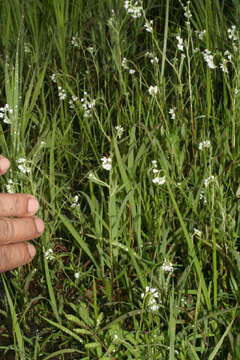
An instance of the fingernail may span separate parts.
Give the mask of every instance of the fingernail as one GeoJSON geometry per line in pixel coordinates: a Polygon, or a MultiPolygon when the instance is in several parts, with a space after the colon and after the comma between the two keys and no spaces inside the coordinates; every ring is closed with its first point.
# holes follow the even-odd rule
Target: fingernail
{"type": "Polygon", "coordinates": [[[31,258],[33,258],[35,256],[36,252],[35,248],[32,244],[28,243],[27,246],[28,244],[28,251],[31,258]]]}
{"type": "Polygon", "coordinates": [[[1,158],[3,159],[0,159],[0,171],[3,172],[4,172],[9,168],[10,164],[9,160],[5,158],[1,158]]]}
{"type": "Polygon", "coordinates": [[[39,209],[39,205],[38,201],[32,198],[28,200],[28,212],[30,213],[34,213],[39,209]]]}
{"type": "Polygon", "coordinates": [[[36,227],[37,227],[37,231],[40,233],[42,233],[44,229],[44,223],[41,219],[37,218],[34,219],[35,223],[36,227]]]}

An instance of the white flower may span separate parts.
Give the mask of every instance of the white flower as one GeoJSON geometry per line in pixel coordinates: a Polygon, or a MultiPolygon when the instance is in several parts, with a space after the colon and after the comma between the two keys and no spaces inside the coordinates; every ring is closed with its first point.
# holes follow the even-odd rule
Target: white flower
{"type": "Polygon", "coordinates": [[[88,100],[88,93],[86,92],[84,92],[84,97],[82,98],[81,99],[82,106],[84,111],[84,117],[86,118],[91,116],[92,111],[96,104],[96,100],[95,99],[91,100],[88,100]]]}
{"type": "Polygon", "coordinates": [[[196,228],[194,228],[194,235],[198,236],[199,238],[201,236],[202,232],[196,228]]]}
{"type": "Polygon", "coordinates": [[[127,64],[127,59],[124,57],[122,60],[122,66],[125,70],[129,69],[128,65],[127,64]]]}
{"type": "Polygon", "coordinates": [[[103,170],[104,169],[108,171],[110,171],[112,168],[112,159],[109,157],[104,157],[102,158],[101,158],[103,170]]]}
{"type": "Polygon", "coordinates": [[[56,83],[56,76],[54,72],[50,77],[53,82],[56,83]]]}
{"type": "Polygon", "coordinates": [[[172,107],[169,111],[169,115],[170,113],[171,119],[173,119],[174,120],[176,116],[175,112],[176,108],[175,106],[173,109],[172,107]]]}
{"type": "Polygon", "coordinates": [[[210,176],[204,180],[204,184],[206,188],[207,187],[211,181],[212,182],[214,180],[214,176],[212,175],[210,176]]]}
{"type": "Polygon", "coordinates": [[[12,122],[9,118],[9,114],[13,114],[13,108],[12,110],[8,104],[4,105],[6,106],[0,108],[0,118],[2,118],[4,123],[9,124],[13,123],[12,122]]]}
{"type": "Polygon", "coordinates": [[[146,286],[145,291],[145,292],[141,294],[141,298],[144,299],[146,299],[146,306],[148,307],[154,312],[159,309],[159,305],[157,303],[157,299],[159,298],[159,294],[156,288],[151,288],[148,286],[146,286]]]}
{"type": "Polygon", "coordinates": [[[9,178],[8,183],[9,184],[5,185],[8,193],[15,193],[14,186],[14,182],[10,179],[9,178]]]}
{"type": "Polygon", "coordinates": [[[126,9],[129,15],[130,13],[130,16],[134,18],[134,19],[139,18],[142,16],[143,8],[139,5],[138,1],[135,1],[133,5],[132,1],[126,0],[124,1],[124,5],[125,11],[126,9]]]}
{"type": "Polygon", "coordinates": [[[25,158],[19,158],[18,161],[17,161],[19,165],[18,164],[18,169],[25,174],[28,173],[32,172],[31,171],[31,170],[28,166],[27,168],[26,162],[27,162],[25,158]]]}
{"type": "Polygon", "coordinates": [[[77,36],[73,36],[71,40],[71,44],[75,47],[80,48],[80,41],[78,37],[77,36]]]}
{"type": "Polygon", "coordinates": [[[124,131],[123,127],[119,126],[115,126],[115,128],[117,132],[117,136],[120,140],[122,136],[124,131]]]}
{"type": "Polygon", "coordinates": [[[149,94],[152,96],[157,94],[158,92],[158,87],[157,86],[153,86],[151,85],[148,90],[149,94]]]}
{"type": "Polygon", "coordinates": [[[80,275],[80,272],[76,272],[74,275],[75,278],[78,279],[79,279],[80,275]]]}
{"type": "Polygon", "coordinates": [[[78,202],[79,198],[79,197],[77,194],[74,198],[73,202],[71,206],[72,208],[79,207],[80,206],[78,202]]]}
{"type": "Polygon", "coordinates": [[[163,185],[166,181],[166,177],[165,176],[161,177],[158,176],[156,177],[152,180],[153,183],[159,185],[163,185]]]}
{"type": "Polygon", "coordinates": [[[136,71],[133,69],[129,69],[129,74],[133,75],[136,71]]]}
{"type": "Polygon", "coordinates": [[[54,260],[55,256],[54,257],[53,249],[49,248],[51,249],[46,250],[45,255],[46,259],[50,261],[53,260],[54,260]]]}
{"type": "Polygon", "coordinates": [[[228,37],[231,41],[232,38],[233,41],[237,41],[238,39],[236,33],[236,27],[235,25],[231,25],[233,26],[227,30],[228,34],[228,37]]]}
{"type": "Polygon", "coordinates": [[[58,88],[58,93],[60,100],[64,100],[66,97],[67,96],[65,91],[60,85],[58,88]]]}
{"type": "Polygon", "coordinates": [[[212,69],[216,68],[216,66],[213,62],[213,56],[209,50],[207,49],[205,49],[203,53],[204,60],[206,61],[209,68],[212,69]]]}
{"type": "Polygon", "coordinates": [[[152,164],[156,169],[157,165],[157,161],[156,160],[152,160],[152,164]]]}
{"type": "Polygon", "coordinates": [[[165,260],[162,266],[161,267],[164,272],[169,272],[173,271],[173,264],[170,262],[166,260],[165,260]]]}
{"type": "Polygon", "coordinates": [[[199,150],[203,150],[203,148],[208,148],[212,145],[211,144],[209,140],[205,140],[205,141],[199,143],[199,150]]]}
{"type": "Polygon", "coordinates": [[[150,22],[145,23],[144,27],[146,30],[146,31],[151,33],[153,30],[152,26],[153,22],[153,20],[150,20],[150,22]]]}
{"type": "Polygon", "coordinates": [[[206,34],[206,29],[204,29],[204,30],[198,33],[198,36],[200,40],[203,40],[206,34]]]}
{"type": "Polygon", "coordinates": [[[181,51],[183,51],[184,47],[183,49],[183,40],[180,36],[176,36],[176,38],[178,42],[177,48],[181,51]]]}

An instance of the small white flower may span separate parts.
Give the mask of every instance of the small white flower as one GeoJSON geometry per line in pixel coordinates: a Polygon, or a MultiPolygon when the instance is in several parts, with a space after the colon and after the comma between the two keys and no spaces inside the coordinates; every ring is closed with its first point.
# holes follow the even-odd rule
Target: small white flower
{"type": "Polygon", "coordinates": [[[228,34],[228,38],[231,40],[232,39],[233,41],[237,41],[238,39],[236,32],[236,27],[235,25],[231,25],[233,26],[227,30],[228,34]]]}
{"type": "Polygon", "coordinates": [[[176,116],[175,112],[176,108],[175,106],[173,109],[172,107],[169,111],[169,115],[170,113],[171,119],[173,119],[174,120],[176,116]]]}
{"type": "Polygon", "coordinates": [[[9,178],[8,183],[9,184],[5,185],[8,193],[15,193],[14,184],[14,182],[10,179],[9,178]]]}
{"type": "Polygon", "coordinates": [[[60,85],[58,88],[58,93],[60,100],[64,100],[66,97],[67,96],[65,91],[60,85]]]}
{"type": "Polygon", "coordinates": [[[164,272],[169,272],[173,271],[173,264],[170,262],[166,260],[165,260],[162,266],[161,267],[164,272]]]}
{"type": "Polygon", "coordinates": [[[211,144],[209,140],[205,140],[205,141],[199,143],[199,150],[203,150],[203,148],[208,148],[212,145],[211,144]]]}
{"type": "Polygon", "coordinates": [[[119,126],[115,126],[115,128],[117,132],[117,136],[120,140],[122,136],[124,131],[123,127],[119,126]]]}
{"type": "Polygon", "coordinates": [[[53,82],[56,83],[56,76],[54,72],[50,77],[53,82]]]}
{"type": "Polygon", "coordinates": [[[176,36],[176,38],[178,42],[177,48],[181,51],[183,51],[184,50],[183,45],[183,40],[180,36],[176,36]]]}
{"type": "Polygon", "coordinates": [[[55,256],[54,257],[53,249],[49,248],[51,249],[46,250],[45,255],[46,259],[50,261],[53,260],[54,260],[55,256]]]}
{"type": "Polygon", "coordinates": [[[158,176],[156,177],[152,180],[153,183],[159,185],[163,185],[166,181],[166,177],[165,176],[161,177],[158,176]]]}
{"type": "Polygon", "coordinates": [[[152,96],[156,95],[158,92],[158,87],[157,86],[153,86],[151,85],[148,90],[149,94],[152,96]]]}
{"type": "Polygon", "coordinates": [[[76,195],[73,200],[73,202],[71,206],[73,208],[79,207],[80,206],[78,202],[79,198],[79,197],[80,196],[76,195]]]}
{"type": "Polygon", "coordinates": [[[26,161],[27,162],[25,158],[19,158],[17,162],[18,162],[19,166],[18,164],[18,169],[25,174],[28,173],[32,172],[31,171],[31,169],[26,165],[26,161]]]}
{"type": "Polygon", "coordinates": [[[153,26],[153,20],[150,20],[150,22],[145,23],[144,27],[148,33],[149,32],[152,33],[153,29],[152,24],[153,26]]]}
{"type": "Polygon", "coordinates": [[[204,29],[204,30],[198,33],[198,36],[200,40],[203,40],[206,34],[206,29],[204,29]]]}
{"type": "Polygon", "coordinates": [[[139,18],[142,16],[143,8],[140,6],[138,1],[133,2],[128,0],[126,0],[124,1],[124,5],[125,11],[126,9],[129,15],[130,13],[130,16],[134,18],[134,19],[139,18]]]}
{"type": "Polygon", "coordinates": [[[207,187],[211,181],[212,182],[214,180],[214,176],[212,175],[210,176],[204,180],[204,184],[206,188],[207,187]]]}
{"type": "Polygon", "coordinates": [[[109,157],[104,157],[102,158],[101,158],[103,170],[104,169],[108,171],[110,171],[112,168],[112,159],[109,157]]]}
{"type": "Polygon", "coordinates": [[[71,43],[74,47],[79,48],[80,48],[80,41],[78,37],[77,36],[73,36],[71,40],[71,43]]]}
{"type": "Polygon", "coordinates": [[[197,237],[201,237],[202,232],[196,228],[194,228],[194,235],[199,236],[197,237]]]}
{"type": "Polygon", "coordinates": [[[133,75],[136,71],[133,69],[129,69],[129,74],[133,75]]]}
{"type": "Polygon", "coordinates": [[[152,160],[152,164],[156,169],[157,165],[157,161],[156,160],[152,160]]]}
{"type": "Polygon", "coordinates": [[[80,272],[76,272],[74,275],[75,278],[78,279],[79,279],[80,275],[80,272]]]}
{"type": "Polygon", "coordinates": [[[216,67],[216,66],[213,62],[213,56],[209,50],[207,49],[205,49],[203,53],[204,60],[206,61],[209,68],[211,69],[215,69],[216,67]]]}
{"type": "Polygon", "coordinates": [[[129,69],[128,65],[127,64],[127,60],[128,59],[124,58],[122,60],[122,66],[125,70],[129,69]]]}
{"type": "Polygon", "coordinates": [[[153,312],[157,311],[159,308],[159,304],[157,304],[157,299],[159,298],[159,294],[156,288],[151,288],[148,286],[146,286],[145,291],[146,292],[141,293],[141,297],[142,299],[146,299],[146,306],[150,308],[153,312]]]}

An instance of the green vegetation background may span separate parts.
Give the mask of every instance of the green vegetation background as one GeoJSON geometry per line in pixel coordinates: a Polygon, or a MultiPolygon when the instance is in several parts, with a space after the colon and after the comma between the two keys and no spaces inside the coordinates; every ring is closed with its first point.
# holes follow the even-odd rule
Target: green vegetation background
{"type": "Polygon", "coordinates": [[[33,242],[38,253],[30,265],[2,274],[0,296],[0,353],[2,359],[210,359],[240,359],[239,315],[240,281],[239,229],[240,113],[240,73],[239,1],[195,0],[188,3],[173,0],[143,1],[135,4],[118,0],[10,0],[0,0],[0,104],[3,109],[0,130],[1,153],[11,160],[11,170],[0,179],[2,191],[31,193],[40,201],[41,208],[38,214],[46,223],[44,235],[33,242]],[[215,68],[211,68],[202,53],[207,49],[211,52],[215,68]],[[103,155],[111,159],[112,169],[108,171],[101,166],[103,155]],[[28,172],[19,171],[19,159],[24,159],[28,172]],[[210,146],[199,150],[199,144],[210,140],[210,146]],[[155,176],[162,178],[162,186],[152,182],[155,176]],[[179,49],[177,35],[183,40],[183,50],[179,49]],[[122,137],[118,136],[116,125],[124,129],[122,137]],[[135,10],[140,10],[140,17],[133,18],[135,10]],[[145,23],[152,27],[152,31],[146,31],[145,23]],[[153,159],[159,172],[154,173],[153,159]],[[157,94],[148,90],[153,86],[157,94]],[[12,113],[5,108],[8,103],[12,113]]]}

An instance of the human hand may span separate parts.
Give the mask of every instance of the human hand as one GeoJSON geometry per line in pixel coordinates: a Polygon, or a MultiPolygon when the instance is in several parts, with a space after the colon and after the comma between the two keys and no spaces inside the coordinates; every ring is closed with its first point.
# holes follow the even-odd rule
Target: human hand
{"type": "MultiPolygon", "coordinates": [[[[16,194],[0,193],[0,272],[11,270],[19,266],[27,264],[34,258],[36,251],[33,245],[25,241],[40,237],[44,229],[44,222],[36,216],[33,216],[39,208],[39,203],[31,194],[16,194]]],[[[10,163],[8,159],[0,155],[0,177],[8,170],[10,163]]]]}

